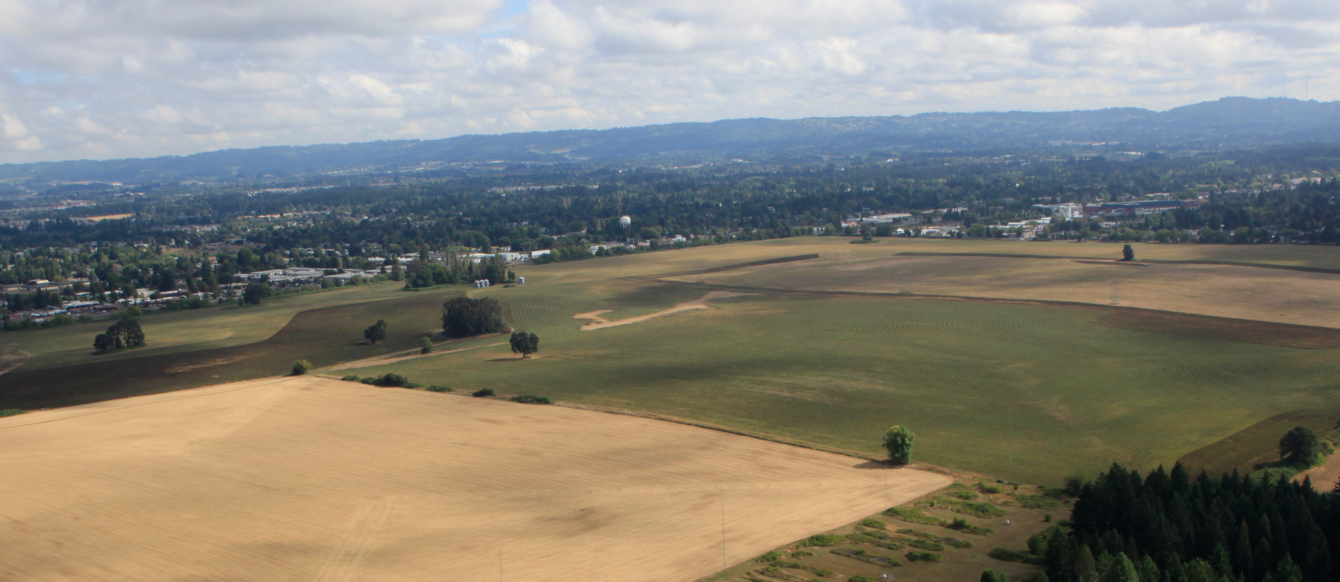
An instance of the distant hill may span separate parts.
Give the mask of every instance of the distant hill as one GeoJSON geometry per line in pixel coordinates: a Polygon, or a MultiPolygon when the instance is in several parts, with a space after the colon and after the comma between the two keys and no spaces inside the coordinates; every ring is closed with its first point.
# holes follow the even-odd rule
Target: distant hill
{"type": "Polygon", "coordinates": [[[186,156],[100,161],[75,161],[0,165],[0,178],[29,178],[35,182],[96,180],[132,183],[155,181],[252,179],[263,176],[283,177],[362,168],[397,169],[433,162],[566,162],[585,159],[600,161],[654,156],[725,157],[784,157],[862,154],[908,148],[915,150],[979,150],[1068,147],[1078,142],[1122,142],[1123,149],[1148,150],[1247,148],[1291,143],[1340,141],[1340,102],[1321,102],[1279,98],[1259,99],[1233,97],[1157,112],[1132,107],[1069,112],[929,113],[910,116],[818,118],[793,120],[743,119],[703,123],[682,123],[625,128],[462,136],[437,140],[383,141],[351,144],[223,150],[186,156]]]}

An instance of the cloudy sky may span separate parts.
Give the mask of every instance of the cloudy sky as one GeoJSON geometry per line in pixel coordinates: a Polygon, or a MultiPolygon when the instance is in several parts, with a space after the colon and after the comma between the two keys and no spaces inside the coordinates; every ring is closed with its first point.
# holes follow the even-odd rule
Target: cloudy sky
{"type": "Polygon", "coordinates": [[[1340,1],[1314,0],[510,0],[0,0],[0,163],[85,158],[140,157],[266,145],[328,143],[574,128],[597,128],[733,118],[912,114],[930,111],[1055,110],[1134,106],[1161,110],[1229,95],[1340,99],[1340,1]]]}

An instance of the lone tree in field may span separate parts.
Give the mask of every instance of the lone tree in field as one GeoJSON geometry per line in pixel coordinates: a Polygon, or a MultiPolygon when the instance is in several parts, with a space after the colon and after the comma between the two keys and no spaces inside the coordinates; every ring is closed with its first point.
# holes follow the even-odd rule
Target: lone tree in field
{"type": "Polygon", "coordinates": [[[442,319],[444,332],[447,336],[455,338],[470,337],[485,334],[503,332],[506,328],[501,313],[501,307],[495,299],[491,298],[476,299],[464,297],[456,297],[444,303],[444,312],[442,319]]]}
{"type": "Polygon", "coordinates": [[[95,349],[102,351],[142,345],[145,341],[145,335],[139,323],[133,319],[123,319],[115,323],[108,328],[105,334],[100,334],[95,338],[94,345],[95,349]]]}
{"type": "Polygon", "coordinates": [[[420,354],[426,354],[431,353],[434,347],[431,338],[424,336],[426,337],[421,337],[421,347],[420,354]]]}
{"type": "Polygon", "coordinates": [[[1312,466],[1321,450],[1319,439],[1314,431],[1306,427],[1298,426],[1286,433],[1279,442],[1279,449],[1281,461],[1295,467],[1307,468],[1312,466]]]}
{"type": "Polygon", "coordinates": [[[387,324],[384,319],[379,319],[376,323],[364,330],[364,337],[370,344],[375,345],[377,341],[385,340],[387,336],[387,324]]]}
{"type": "Polygon", "coordinates": [[[308,374],[312,370],[312,365],[306,360],[298,360],[294,362],[292,369],[291,374],[295,376],[308,374]]]}
{"type": "Polygon", "coordinates": [[[1126,244],[1122,251],[1123,261],[1133,261],[1135,258],[1135,254],[1133,249],[1130,244],[1126,244]]]}
{"type": "Polygon", "coordinates": [[[523,359],[538,351],[539,339],[535,334],[518,330],[513,332],[510,339],[510,343],[513,353],[517,353],[522,355],[523,359]]]}
{"type": "Polygon", "coordinates": [[[910,463],[912,447],[915,437],[911,430],[901,425],[895,425],[886,432],[884,439],[884,447],[888,450],[890,463],[905,464],[910,463]]]}

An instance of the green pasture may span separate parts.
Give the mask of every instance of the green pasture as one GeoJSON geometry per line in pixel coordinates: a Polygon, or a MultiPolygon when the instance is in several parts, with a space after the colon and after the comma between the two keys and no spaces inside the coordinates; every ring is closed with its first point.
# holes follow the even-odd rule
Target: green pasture
{"type": "MultiPolygon", "coordinates": [[[[768,292],[715,301],[711,309],[685,312],[625,326],[582,332],[576,314],[609,310],[601,316],[612,321],[647,315],[702,297],[711,288],[695,286],[695,272],[748,262],[815,253],[824,259],[758,268],[759,273],[774,277],[847,261],[857,264],[904,251],[1104,257],[1120,253],[1120,244],[886,239],[875,245],[849,245],[848,239],[807,237],[607,258],[518,269],[528,284],[467,292],[500,300],[508,323],[542,337],[538,357],[521,362],[504,345],[337,373],[368,376],[395,370],[418,382],[471,390],[489,386],[504,395],[537,394],[576,404],[662,415],[876,456],[880,437],[890,424],[909,424],[917,433],[917,460],[1028,482],[1054,483],[1069,472],[1095,472],[1116,461],[1146,469],[1190,455],[1218,468],[1267,456],[1279,436],[1248,428],[1272,417],[1308,410],[1340,410],[1337,352],[1222,341],[1204,333],[1158,333],[1098,325],[1094,320],[1115,313],[1111,308],[768,292]],[[682,284],[657,283],[651,279],[676,272],[682,284]],[[1210,446],[1236,434],[1230,446],[1210,446]]],[[[442,301],[465,287],[405,292],[395,283],[275,299],[260,308],[202,310],[145,316],[149,347],[93,357],[90,343],[106,322],[0,335],[0,341],[33,355],[32,361],[0,376],[0,408],[40,409],[282,374],[299,358],[321,367],[372,357],[417,351],[420,336],[439,327],[442,301]],[[362,330],[378,319],[388,319],[390,338],[374,347],[363,342],[362,330]]],[[[1340,268],[1338,249],[1289,246],[1150,245],[1136,245],[1137,257],[1340,268]]],[[[439,349],[486,346],[504,340],[494,337],[453,342],[439,349]]],[[[889,278],[872,268],[860,276],[889,278]]]]}
{"type": "MultiPolygon", "coordinates": [[[[0,408],[34,409],[61,406],[286,374],[295,360],[305,359],[318,366],[400,353],[417,353],[421,337],[440,328],[441,305],[448,295],[464,291],[453,289],[411,293],[397,291],[382,300],[368,300],[309,309],[296,313],[277,312],[281,327],[263,340],[241,345],[140,354],[148,349],[128,350],[134,357],[108,358],[104,355],[89,357],[70,364],[42,367],[26,364],[0,376],[0,408]],[[380,318],[388,322],[387,340],[369,346],[362,331],[380,318]]],[[[225,311],[215,317],[198,319],[203,329],[229,321],[225,311]]],[[[451,347],[467,347],[487,340],[483,338],[446,343],[451,347]]],[[[364,299],[378,294],[349,294],[345,298],[364,299]]],[[[154,328],[147,322],[144,327],[152,345],[154,328]]]]}
{"type": "Polygon", "coordinates": [[[506,307],[509,323],[542,337],[539,358],[521,361],[502,346],[354,371],[362,376],[396,371],[415,381],[471,390],[489,386],[502,394],[537,394],[576,404],[653,413],[875,455],[883,432],[890,424],[909,424],[918,434],[916,458],[932,463],[1030,482],[1055,482],[1070,472],[1095,472],[1116,461],[1145,469],[1168,463],[1273,415],[1302,409],[1340,406],[1340,364],[1334,351],[1304,350],[1117,329],[1095,325],[1093,319],[1111,313],[1107,309],[901,298],[868,298],[766,294],[729,298],[711,308],[584,333],[572,315],[607,308],[611,320],[657,311],[706,292],[702,289],[636,281],[554,282],[532,268],[526,286],[472,293],[497,297],[506,307]]]}
{"type": "Polygon", "coordinates": [[[263,341],[278,332],[299,312],[335,306],[390,299],[404,296],[398,283],[385,283],[294,295],[265,301],[263,305],[241,308],[231,305],[184,311],[151,313],[139,318],[147,337],[147,347],[93,356],[93,338],[111,324],[112,320],[100,320],[63,327],[0,333],[0,344],[15,345],[33,358],[24,368],[38,369],[242,345],[263,341]]]}

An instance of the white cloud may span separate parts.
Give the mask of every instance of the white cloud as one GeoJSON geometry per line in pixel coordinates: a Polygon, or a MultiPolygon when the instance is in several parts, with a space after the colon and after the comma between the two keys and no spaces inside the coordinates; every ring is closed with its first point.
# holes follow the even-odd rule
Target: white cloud
{"type": "Polygon", "coordinates": [[[626,0],[532,0],[520,10],[504,9],[503,0],[229,0],[0,0],[0,102],[3,106],[0,162],[177,154],[226,147],[444,137],[463,133],[603,127],[758,116],[785,117],[909,114],[926,111],[1079,109],[1129,105],[1160,109],[1230,95],[1302,97],[1309,74],[1309,97],[1340,100],[1340,4],[1330,0],[626,0]]]}

